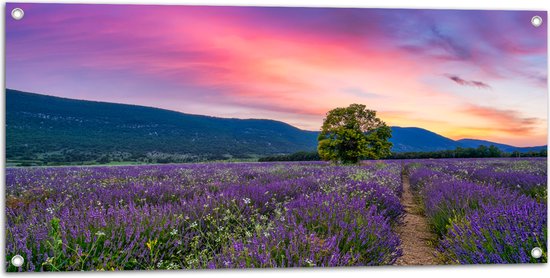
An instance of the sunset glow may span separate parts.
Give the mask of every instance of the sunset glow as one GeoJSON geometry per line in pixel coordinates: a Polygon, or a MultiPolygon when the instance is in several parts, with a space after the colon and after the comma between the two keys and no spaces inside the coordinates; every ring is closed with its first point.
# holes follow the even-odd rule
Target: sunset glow
{"type": "Polygon", "coordinates": [[[175,6],[26,4],[6,4],[6,84],[8,88],[63,97],[151,106],[194,114],[241,118],[265,118],[283,121],[302,129],[319,130],[326,111],[359,102],[376,111],[389,125],[421,127],[454,139],[473,138],[520,146],[546,145],[547,138],[547,24],[534,28],[529,21],[537,14],[547,23],[547,12],[359,9],[175,6]],[[16,6],[25,10],[25,18],[19,21],[13,20],[9,14],[16,6]]]}

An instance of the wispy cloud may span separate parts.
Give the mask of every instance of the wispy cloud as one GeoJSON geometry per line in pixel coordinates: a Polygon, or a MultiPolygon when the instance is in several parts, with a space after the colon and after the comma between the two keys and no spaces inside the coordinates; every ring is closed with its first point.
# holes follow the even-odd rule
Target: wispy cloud
{"type": "MultiPolygon", "coordinates": [[[[294,123],[300,127],[319,127],[327,110],[354,102],[364,103],[378,111],[392,124],[423,127],[440,132],[469,125],[481,128],[507,127],[505,121],[510,120],[528,131],[536,127],[539,134],[546,130],[528,119],[545,117],[546,101],[526,103],[517,91],[525,88],[538,96],[546,96],[546,25],[534,29],[528,21],[538,12],[366,9],[181,6],[31,4],[16,4],[28,13],[24,20],[6,20],[6,85],[11,88],[37,92],[45,92],[64,97],[119,102],[160,107],[190,113],[218,116],[243,114],[252,117],[265,117],[294,123]],[[520,110],[529,112],[522,115],[508,111],[502,103],[493,103],[490,109],[462,109],[458,103],[470,102],[482,108],[487,103],[448,92],[448,84],[430,81],[447,72],[446,79],[466,88],[492,89],[486,93],[527,105],[520,110]],[[494,119],[483,126],[478,121],[466,122],[460,118],[465,113],[494,119]]],[[[7,3],[7,11],[16,6],[7,3]]],[[[546,13],[540,13],[546,23],[546,13]]]]}
{"type": "Polygon", "coordinates": [[[372,93],[366,91],[360,88],[356,87],[349,87],[342,90],[342,91],[353,96],[359,97],[362,98],[379,98],[384,97],[384,96],[380,94],[372,93]]]}
{"type": "Polygon", "coordinates": [[[478,88],[483,89],[491,89],[491,86],[485,82],[473,80],[466,80],[456,75],[447,74],[446,77],[449,79],[453,81],[457,84],[464,86],[469,86],[478,88]]]}
{"type": "Polygon", "coordinates": [[[542,119],[531,117],[524,117],[519,112],[512,110],[504,110],[490,107],[474,105],[471,104],[463,109],[463,112],[478,117],[480,121],[488,121],[492,124],[482,129],[503,132],[515,136],[519,135],[526,136],[530,136],[542,119]]]}

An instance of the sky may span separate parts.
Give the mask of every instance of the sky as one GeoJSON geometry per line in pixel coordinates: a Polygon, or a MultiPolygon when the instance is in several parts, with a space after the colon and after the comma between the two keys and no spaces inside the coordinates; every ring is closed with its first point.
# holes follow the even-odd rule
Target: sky
{"type": "Polygon", "coordinates": [[[453,139],[474,138],[521,146],[545,145],[547,141],[547,12],[517,11],[397,10],[391,9],[236,7],[114,5],[8,4],[6,8],[6,88],[62,97],[150,106],[194,114],[236,118],[262,118],[283,121],[302,129],[319,130],[325,115],[329,110],[355,103],[364,104],[389,125],[421,127],[453,139]],[[25,17],[18,21],[8,15],[14,7],[24,8],[25,17]],[[531,26],[531,17],[540,15],[544,23],[538,28],[531,26]]]}

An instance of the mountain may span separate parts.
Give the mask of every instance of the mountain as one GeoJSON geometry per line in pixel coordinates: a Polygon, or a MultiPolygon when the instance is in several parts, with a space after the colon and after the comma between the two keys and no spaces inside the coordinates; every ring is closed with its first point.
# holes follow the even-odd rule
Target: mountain
{"type": "Polygon", "coordinates": [[[292,153],[299,151],[316,151],[317,132],[301,130],[285,123],[271,120],[249,119],[230,119],[186,114],[162,109],[130,105],[69,99],[29,93],[6,89],[6,147],[7,159],[17,159],[38,160],[46,158],[54,161],[73,156],[79,156],[71,160],[93,160],[102,155],[130,157],[149,155],[176,155],[183,161],[231,158],[244,158],[270,154],[292,153]]]}
{"type": "Polygon", "coordinates": [[[395,126],[391,128],[392,130],[392,137],[390,140],[393,144],[392,152],[423,152],[455,149],[462,146],[460,143],[425,129],[414,127],[397,127],[395,126]]]}
{"type": "MultiPolygon", "coordinates": [[[[251,159],[263,156],[316,150],[318,132],[302,130],[280,121],[260,119],[232,119],[188,114],[150,107],[70,99],[30,93],[6,89],[6,157],[9,162],[30,162],[34,164],[61,164],[69,162],[112,161],[175,162],[200,161],[219,159],[251,159]]],[[[421,152],[456,149],[458,147],[477,147],[481,145],[494,145],[506,152],[516,151],[536,151],[547,147],[520,148],[481,140],[467,139],[455,141],[430,131],[416,127],[394,127],[392,133],[393,152],[421,152]]]]}
{"type": "Polygon", "coordinates": [[[533,151],[537,152],[543,150],[544,150],[548,147],[546,146],[520,147],[517,147],[509,145],[491,142],[491,141],[472,139],[461,139],[456,141],[461,144],[464,147],[475,148],[481,145],[486,146],[494,145],[496,147],[505,152],[512,152],[516,151],[523,152],[528,152],[533,151]]]}
{"type": "Polygon", "coordinates": [[[493,145],[501,150],[501,151],[509,153],[516,151],[523,152],[538,152],[547,149],[547,146],[519,147],[493,142],[484,140],[472,139],[467,139],[453,140],[425,129],[414,127],[392,127],[392,137],[390,140],[393,144],[392,152],[425,152],[447,150],[453,150],[457,148],[476,148],[480,146],[489,146],[493,145]]]}

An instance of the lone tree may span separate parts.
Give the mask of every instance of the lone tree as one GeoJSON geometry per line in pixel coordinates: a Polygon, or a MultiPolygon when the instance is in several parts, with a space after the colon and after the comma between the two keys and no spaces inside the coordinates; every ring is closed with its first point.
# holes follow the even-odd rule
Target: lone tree
{"type": "Polygon", "coordinates": [[[328,112],[324,121],[321,132],[318,137],[318,153],[323,160],[328,160],[345,164],[349,164],[358,163],[361,158],[379,159],[391,155],[390,150],[393,144],[388,141],[391,136],[391,130],[383,121],[376,117],[376,111],[366,109],[366,106],[361,104],[352,104],[346,108],[336,108],[328,112]]]}

